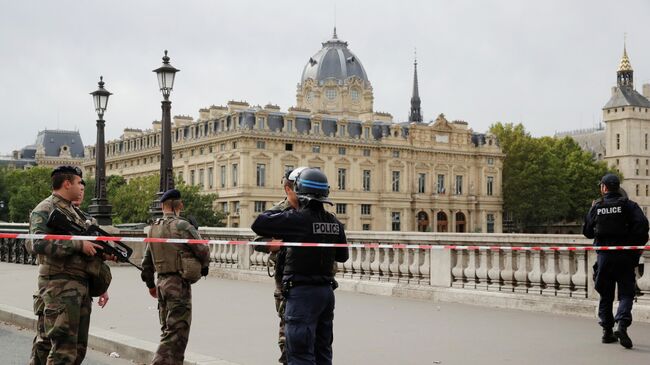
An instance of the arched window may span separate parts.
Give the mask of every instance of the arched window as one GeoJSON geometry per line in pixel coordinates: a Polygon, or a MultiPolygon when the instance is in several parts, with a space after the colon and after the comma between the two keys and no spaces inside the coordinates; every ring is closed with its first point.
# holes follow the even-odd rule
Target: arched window
{"type": "Polygon", "coordinates": [[[445,213],[441,211],[437,213],[436,218],[437,216],[437,222],[436,231],[439,232],[447,232],[448,230],[448,222],[446,213],[445,213]]]}
{"type": "Polygon", "coordinates": [[[455,216],[456,224],[456,232],[465,232],[466,228],[466,219],[464,213],[460,212],[457,212],[455,216]]]}

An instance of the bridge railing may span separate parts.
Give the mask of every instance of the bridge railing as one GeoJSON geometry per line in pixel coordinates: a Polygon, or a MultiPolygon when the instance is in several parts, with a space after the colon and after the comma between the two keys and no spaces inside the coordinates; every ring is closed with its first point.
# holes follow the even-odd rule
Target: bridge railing
{"type": "MultiPolygon", "coordinates": [[[[594,251],[525,251],[501,249],[488,250],[482,249],[451,249],[361,248],[350,248],[350,258],[347,262],[338,264],[338,277],[355,280],[419,285],[475,291],[486,291],[543,296],[590,298],[596,297],[593,287],[592,269],[596,255],[594,251]]],[[[438,233],[347,231],[348,243],[393,244],[419,244],[439,246],[451,245],[470,246],[516,246],[537,247],[590,246],[591,241],[577,235],[438,233]]],[[[212,265],[227,270],[231,269],[266,272],[269,254],[254,251],[251,245],[214,245],[210,247],[212,265]]],[[[252,241],[256,235],[248,228],[217,228],[201,227],[200,232],[205,239],[237,241],[252,241]]],[[[0,244],[0,257],[2,261],[34,264],[34,259],[26,253],[20,240],[1,239],[0,244]]],[[[650,268],[638,277],[637,284],[644,295],[638,300],[650,304],[650,268]]],[[[27,232],[27,224],[1,224],[0,230],[6,231],[10,229],[22,232],[27,232]]],[[[136,243],[130,244],[134,249],[133,261],[140,262],[145,245],[136,243]]],[[[131,230],[115,230],[113,234],[123,236],[144,236],[144,232],[131,230]]],[[[650,250],[643,253],[643,261],[650,263],[650,250]]]]}

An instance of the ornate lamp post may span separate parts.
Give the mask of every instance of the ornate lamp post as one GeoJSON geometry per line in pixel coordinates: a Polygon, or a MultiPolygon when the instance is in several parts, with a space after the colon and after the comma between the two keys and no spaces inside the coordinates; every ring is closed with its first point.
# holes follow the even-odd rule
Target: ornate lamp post
{"type": "Polygon", "coordinates": [[[159,191],[150,208],[150,213],[152,217],[158,217],[162,215],[162,211],[160,201],[161,196],[166,190],[174,188],[174,182],[172,158],[171,131],[171,101],[168,100],[174,84],[175,74],[180,71],[172,66],[169,62],[170,58],[167,55],[168,51],[164,50],[163,65],[157,69],[153,70],[157,75],[160,90],[163,96],[162,107],[161,157],[160,172],[160,180],[159,191]]]}
{"type": "Polygon", "coordinates": [[[103,78],[101,75],[98,84],[98,88],[95,92],[90,93],[93,97],[96,112],[98,116],[97,124],[97,139],[95,151],[96,156],[95,177],[96,184],[95,185],[94,197],[91,204],[88,208],[90,215],[96,219],[99,225],[112,225],[112,220],[111,215],[112,207],[108,202],[106,196],[105,150],[104,126],[105,122],[103,117],[106,110],[109,96],[113,94],[104,88],[103,78]]]}

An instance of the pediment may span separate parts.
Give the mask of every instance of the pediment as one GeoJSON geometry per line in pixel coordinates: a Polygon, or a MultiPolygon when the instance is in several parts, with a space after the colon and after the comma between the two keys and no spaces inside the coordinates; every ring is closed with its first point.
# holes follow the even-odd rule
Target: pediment
{"type": "Polygon", "coordinates": [[[440,114],[432,124],[429,124],[432,128],[441,131],[451,131],[454,129],[445,117],[444,114],[440,114]]]}

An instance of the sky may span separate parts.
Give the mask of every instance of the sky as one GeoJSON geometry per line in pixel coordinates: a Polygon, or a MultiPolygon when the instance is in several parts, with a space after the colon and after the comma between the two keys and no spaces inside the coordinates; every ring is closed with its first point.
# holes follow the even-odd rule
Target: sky
{"type": "Polygon", "coordinates": [[[650,81],[650,2],[645,0],[602,1],[430,0],[418,1],[338,0],[183,0],[94,1],[90,0],[0,0],[0,78],[0,108],[1,112],[0,155],[33,143],[39,130],[50,129],[80,130],[84,144],[95,144],[97,118],[90,93],[96,89],[99,76],[103,75],[106,87],[112,94],[105,116],[107,140],[119,138],[125,128],[151,128],[151,122],[161,118],[161,97],[153,69],[160,67],[163,50],[168,49],[172,65],[180,69],[172,94],[172,113],[197,117],[199,108],[225,104],[230,100],[246,100],[252,105],[278,104],[284,111],[295,104],[296,86],[306,63],[331,36],[335,24],[338,35],[363,64],[374,91],[374,110],[392,113],[395,121],[407,120],[412,87],[414,52],[417,48],[419,88],[425,120],[433,120],[442,112],[450,120],[465,120],[474,131],[485,132],[495,121],[521,123],[535,136],[592,127],[602,120],[601,108],[609,98],[622,52],[625,34],[637,90],[650,81]]]}

